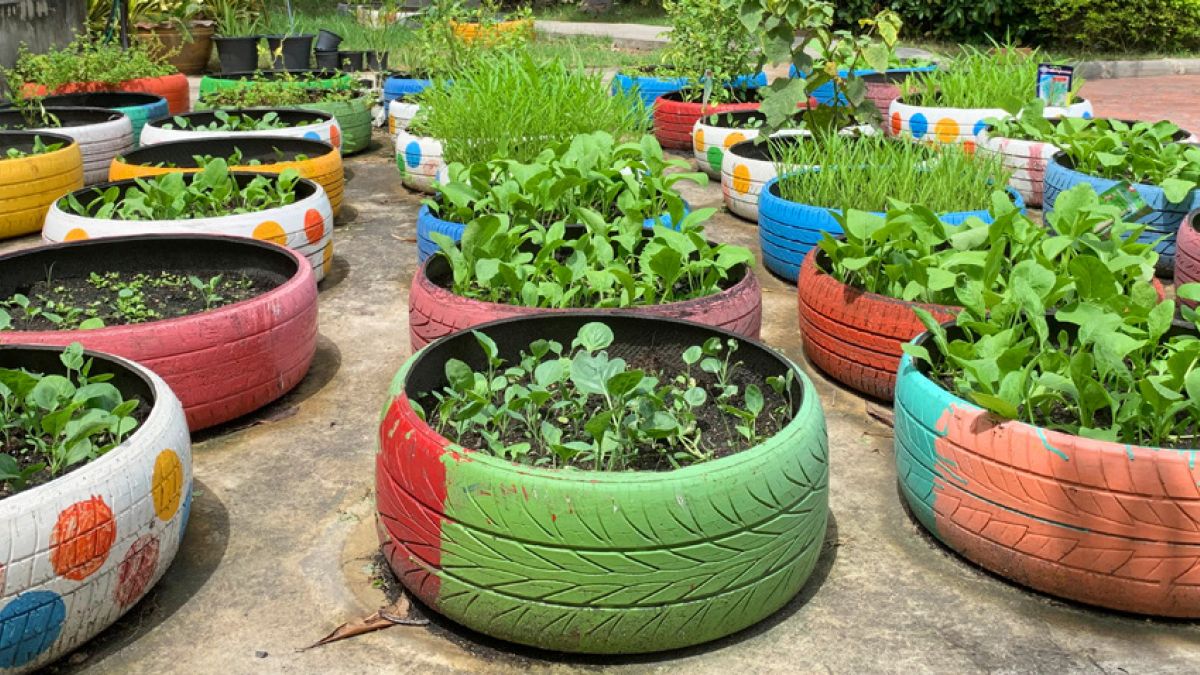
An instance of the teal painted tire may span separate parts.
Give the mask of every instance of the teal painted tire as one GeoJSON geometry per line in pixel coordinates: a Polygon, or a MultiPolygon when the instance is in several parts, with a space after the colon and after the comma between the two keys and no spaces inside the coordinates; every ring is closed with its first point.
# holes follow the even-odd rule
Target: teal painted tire
{"type": "MultiPolygon", "coordinates": [[[[678,648],[714,640],[757,623],[785,605],[804,586],[821,552],[828,515],[827,438],[823,410],[810,381],[798,367],[766,347],[740,337],[739,359],[760,372],[795,372],[800,395],[793,421],[768,441],[731,456],[669,472],[609,472],[549,470],[511,463],[481,452],[448,448],[449,442],[420,420],[408,403],[406,388],[415,393],[442,385],[443,362],[450,356],[469,359],[479,351],[470,332],[440,340],[410,358],[395,377],[381,423],[376,472],[378,530],[385,555],[405,586],[432,608],[467,627],[501,639],[551,650],[590,653],[640,653],[678,648]]],[[[475,327],[495,340],[509,359],[535,336],[568,342],[582,323],[599,319],[611,326],[623,351],[632,345],[692,344],[714,335],[738,337],[695,323],[637,317],[577,313],[500,321],[475,327]]]]}

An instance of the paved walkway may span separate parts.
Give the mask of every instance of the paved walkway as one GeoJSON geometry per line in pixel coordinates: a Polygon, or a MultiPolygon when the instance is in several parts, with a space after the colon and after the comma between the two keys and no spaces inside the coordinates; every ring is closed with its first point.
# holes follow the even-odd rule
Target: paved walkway
{"type": "Polygon", "coordinates": [[[1178,125],[1192,132],[1200,131],[1200,92],[1200,75],[1175,75],[1169,76],[1114,79],[1087,81],[1082,90],[1083,96],[1092,100],[1097,116],[1114,117],[1156,121],[1162,119],[1169,119],[1178,125]]]}

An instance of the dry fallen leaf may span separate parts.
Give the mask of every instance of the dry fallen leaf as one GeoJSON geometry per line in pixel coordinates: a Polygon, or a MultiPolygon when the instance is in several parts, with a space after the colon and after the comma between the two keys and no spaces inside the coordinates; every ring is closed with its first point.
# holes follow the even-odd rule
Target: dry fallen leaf
{"type": "Polygon", "coordinates": [[[401,595],[393,605],[382,608],[364,617],[350,621],[339,626],[323,638],[299,651],[302,651],[385,628],[395,625],[427,625],[429,621],[423,618],[410,618],[411,603],[405,595],[401,595]]]}

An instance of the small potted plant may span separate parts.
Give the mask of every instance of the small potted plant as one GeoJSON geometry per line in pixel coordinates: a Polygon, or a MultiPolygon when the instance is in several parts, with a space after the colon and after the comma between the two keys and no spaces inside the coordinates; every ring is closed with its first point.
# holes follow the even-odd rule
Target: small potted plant
{"type": "Polygon", "coordinates": [[[185,75],[201,74],[206,68],[212,54],[212,38],[215,32],[215,22],[207,17],[207,9],[202,2],[179,0],[163,2],[131,2],[130,7],[130,19],[135,29],[132,37],[145,45],[155,55],[163,58],[185,75]]]}
{"type": "Polygon", "coordinates": [[[394,379],[380,420],[376,473],[377,530],[384,555],[408,591],[449,619],[496,638],[558,652],[615,654],[661,651],[710,641],[750,626],[784,606],[804,586],[818,558],[829,514],[825,421],[814,387],[798,366],[745,336],[693,323],[659,318],[573,313],[499,321],[441,340],[409,359],[394,379]],[[508,581],[505,594],[489,590],[500,576],[508,581]],[[626,562],[598,567],[592,561],[615,558],[626,562]],[[698,541],[713,551],[694,556],[698,541]],[[553,597],[569,590],[571,601],[553,597]]]}
{"type": "Polygon", "coordinates": [[[62,134],[22,131],[0,131],[0,238],[8,238],[39,231],[50,205],[61,196],[83,186],[83,165],[79,144],[72,138],[62,134]]]}
{"type": "Polygon", "coordinates": [[[186,530],[192,495],[191,444],[180,403],[164,380],[144,364],[85,349],[75,342],[66,348],[30,345],[0,345],[0,379],[4,381],[5,446],[0,454],[0,519],[9,526],[0,531],[0,566],[8,572],[0,597],[5,619],[5,670],[16,673],[33,672],[76,650],[131,609],[159,580],[171,564],[186,530]]]}
{"type": "Polygon", "coordinates": [[[47,215],[42,234],[48,243],[146,233],[222,234],[255,238],[294,248],[309,260],[319,282],[332,265],[333,214],[330,203],[323,189],[314,182],[301,178],[293,168],[278,174],[230,173],[225,159],[217,158],[204,163],[203,169],[194,173],[173,172],[159,176],[114,182],[70,193],[55,203],[47,215]]]}
{"type": "Polygon", "coordinates": [[[222,72],[243,72],[257,70],[259,63],[259,45],[263,36],[259,33],[261,17],[242,3],[232,0],[220,0],[214,12],[217,25],[217,36],[213,38],[216,46],[222,72]]]}
{"type": "Polygon", "coordinates": [[[40,99],[40,104],[49,107],[77,107],[102,108],[125,114],[129,118],[132,128],[134,146],[139,145],[141,130],[148,121],[164,118],[169,115],[169,107],[165,99],[160,96],[150,94],[127,92],[103,92],[99,93],[61,94],[47,96],[40,99]]]}
{"type": "Polygon", "coordinates": [[[1091,184],[1098,193],[1110,191],[1113,196],[1128,202],[1129,196],[1120,196],[1134,191],[1147,207],[1139,212],[1136,222],[1143,224],[1142,241],[1154,242],[1159,255],[1158,275],[1168,278],[1173,275],[1177,231],[1185,215],[1200,205],[1200,148],[1178,140],[1188,135],[1170,122],[1137,122],[1132,124],[1116,120],[1106,120],[1061,140],[1062,151],[1051,158],[1046,168],[1043,207],[1046,212],[1053,211],[1062,192],[1081,182],[1091,184]]]}
{"type": "Polygon", "coordinates": [[[290,33],[281,35],[266,35],[267,48],[271,56],[273,68],[286,71],[299,70],[306,70],[310,68],[312,58],[314,34],[295,34],[290,33]]]}
{"type": "Polygon", "coordinates": [[[282,108],[239,108],[227,110],[199,111],[150,122],[143,128],[143,145],[151,145],[165,141],[216,138],[236,138],[258,136],[301,138],[324,141],[340,149],[342,144],[342,135],[336,119],[332,114],[317,111],[282,108]]]}
{"type": "Polygon", "coordinates": [[[35,99],[19,101],[14,108],[0,110],[0,129],[55,133],[71,137],[75,140],[83,159],[85,185],[105,181],[108,166],[114,157],[134,148],[131,120],[125,114],[102,108],[68,107],[44,107],[35,99]]]}
{"type": "Polygon", "coordinates": [[[114,182],[178,172],[197,172],[207,162],[217,158],[225,159],[231,171],[279,174],[288,169],[294,169],[302,177],[320,184],[330,201],[334,216],[339,215],[344,195],[344,171],[341,153],[327,142],[297,138],[246,137],[242,138],[209,138],[198,140],[171,141],[143,147],[115,158],[110,166],[108,179],[114,182]]]}
{"type": "Polygon", "coordinates": [[[194,234],[164,234],[160,232],[53,244],[0,255],[6,274],[0,285],[0,343],[62,345],[75,342],[141,363],[160,374],[181,401],[188,429],[199,430],[245,415],[280,397],[302,380],[315,353],[317,334],[317,291],[311,263],[296,251],[251,238],[194,234]]]}

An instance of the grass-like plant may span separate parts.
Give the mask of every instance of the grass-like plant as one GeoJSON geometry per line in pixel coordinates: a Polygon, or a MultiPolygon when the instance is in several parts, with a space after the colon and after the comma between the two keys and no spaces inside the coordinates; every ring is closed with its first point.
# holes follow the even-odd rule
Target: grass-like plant
{"type": "Polygon", "coordinates": [[[810,142],[781,145],[777,152],[780,177],[777,184],[781,198],[794,202],[833,209],[886,210],[892,200],[924,206],[937,213],[979,210],[988,207],[991,193],[998,187],[1007,184],[1010,174],[998,156],[973,154],[958,145],[929,146],[875,136],[854,137],[837,134],[823,134],[810,142]]]}
{"type": "MultiPolygon", "coordinates": [[[[909,104],[932,107],[1015,109],[1036,93],[1038,63],[1045,60],[1036,48],[1026,53],[1009,46],[997,46],[987,51],[966,45],[961,54],[938,70],[912,75],[901,85],[902,99],[909,104]]],[[[1075,77],[1068,100],[1072,100],[1083,83],[1082,77],[1075,77]]]]}
{"type": "Polygon", "coordinates": [[[537,157],[548,145],[568,140],[578,134],[604,130],[618,140],[636,137],[646,130],[647,118],[635,93],[620,92],[611,96],[601,74],[589,73],[562,60],[538,61],[526,54],[503,54],[486,58],[456,75],[452,84],[440,81],[417,96],[421,108],[409,128],[415,133],[434,137],[443,143],[446,161],[468,164],[504,157],[527,162],[537,157]]]}

